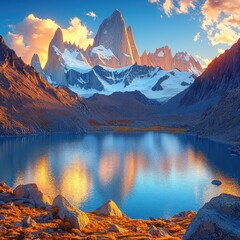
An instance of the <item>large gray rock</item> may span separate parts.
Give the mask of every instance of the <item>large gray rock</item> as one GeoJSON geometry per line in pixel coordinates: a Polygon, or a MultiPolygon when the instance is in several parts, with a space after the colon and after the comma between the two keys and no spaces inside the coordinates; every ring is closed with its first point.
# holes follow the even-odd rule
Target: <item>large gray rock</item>
{"type": "Polygon", "coordinates": [[[218,240],[222,239],[227,240],[235,240],[240,239],[240,197],[233,196],[228,194],[221,194],[221,195],[212,199],[201,208],[192,222],[188,228],[186,233],[183,239],[186,240],[218,240]]]}
{"type": "Polygon", "coordinates": [[[73,228],[76,228],[81,230],[85,228],[85,226],[89,223],[89,219],[87,215],[85,213],[78,209],[74,206],[69,203],[63,196],[59,195],[54,199],[52,207],[53,206],[58,208],[58,214],[59,218],[70,223],[73,228]]]}
{"type": "Polygon", "coordinates": [[[51,204],[51,198],[41,192],[38,188],[36,184],[27,184],[25,185],[19,185],[14,189],[13,193],[16,197],[21,198],[25,198],[33,200],[35,204],[35,207],[39,208],[44,207],[49,207],[51,204]]]}
{"type": "Polygon", "coordinates": [[[96,209],[95,211],[98,215],[111,216],[121,217],[125,216],[123,214],[114,201],[110,200],[106,202],[102,205],[102,206],[96,209]]]}

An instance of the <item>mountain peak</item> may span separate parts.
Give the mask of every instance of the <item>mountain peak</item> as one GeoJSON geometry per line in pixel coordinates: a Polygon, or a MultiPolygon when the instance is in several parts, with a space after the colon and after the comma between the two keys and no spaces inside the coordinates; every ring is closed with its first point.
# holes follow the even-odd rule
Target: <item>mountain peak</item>
{"type": "Polygon", "coordinates": [[[112,17],[121,17],[122,19],[122,15],[121,12],[117,9],[116,8],[112,15],[112,17]]]}
{"type": "Polygon", "coordinates": [[[54,45],[56,47],[62,52],[64,51],[64,47],[63,34],[61,29],[59,28],[58,28],[55,33],[50,45],[52,46],[54,45]]]}
{"type": "Polygon", "coordinates": [[[35,53],[32,58],[31,61],[30,65],[35,68],[35,70],[43,76],[44,74],[43,75],[43,70],[41,66],[40,60],[38,54],[35,53]]]}
{"type": "Polygon", "coordinates": [[[5,65],[10,65],[10,66],[15,68],[16,67],[20,69],[21,68],[25,65],[22,60],[21,58],[17,57],[16,52],[11,49],[7,46],[2,36],[0,34],[0,66],[5,65]]]}

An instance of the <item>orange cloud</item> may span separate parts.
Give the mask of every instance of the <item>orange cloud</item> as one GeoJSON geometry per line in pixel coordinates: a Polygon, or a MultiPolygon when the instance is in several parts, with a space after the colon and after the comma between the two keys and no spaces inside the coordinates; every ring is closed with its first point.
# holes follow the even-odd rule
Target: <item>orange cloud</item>
{"type": "Polygon", "coordinates": [[[197,54],[197,55],[194,56],[200,61],[203,68],[206,68],[208,65],[212,60],[207,58],[203,58],[203,57],[197,54]]]}
{"type": "MultiPolygon", "coordinates": [[[[194,3],[198,0],[181,0],[177,1],[171,0],[166,0],[162,1],[162,8],[164,11],[166,15],[171,16],[174,12],[180,14],[186,14],[188,13],[190,8],[195,9],[195,5],[194,3]]],[[[149,0],[150,3],[157,3],[160,1],[158,0],[149,0]]]]}
{"type": "Polygon", "coordinates": [[[64,41],[68,41],[77,45],[85,49],[88,45],[93,43],[92,32],[87,29],[86,25],[82,24],[80,19],[76,17],[70,20],[68,28],[61,28],[54,20],[50,19],[41,19],[37,17],[32,14],[30,14],[21,22],[15,25],[11,25],[9,26],[11,30],[8,34],[8,40],[10,47],[14,49],[19,56],[21,56],[26,63],[30,63],[32,57],[34,53],[38,54],[42,65],[44,66],[47,60],[48,47],[50,42],[53,37],[56,30],[59,26],[63,32],[64,41]]]}
{"type": "Polygon", "coordinates": [[[190,8],[195,9],[195,7],[194,2],[197,0],[183,0],[179,1],[179,7],[178,11],[177,9],[178,13],[184,13],[184,14],[188,13],[190,8]]]}
{"type": "Polygon", "coordinates": [[[223,1],[207,0],[202,7],[202,12],[204,19],[202,23],[202,27],[207,33],[209,39],[214,46],[221,43],[229,44],[230,45],[234,43],[238,40],[240,32],[240,0],[227,0],[223,1]]]}

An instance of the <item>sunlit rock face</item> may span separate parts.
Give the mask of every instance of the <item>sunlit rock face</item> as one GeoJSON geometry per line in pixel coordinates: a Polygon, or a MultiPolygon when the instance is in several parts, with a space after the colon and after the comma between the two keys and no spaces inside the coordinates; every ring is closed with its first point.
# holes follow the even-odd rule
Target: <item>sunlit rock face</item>
{"type": "Polygon", "coordinates": [[[130,25],[127,29],[129,41],[132,52],[134,63],[141,64],[141,60],[139,54],[134,38],[132,30],[132,28],[130,25]]]}
{"type": "Polygon", "coordinates": [[[183,72],[188,71],[186,72],[190,72],[196,76],[199,76],[203,71],[203,70],[199,62],[194,59],[189,53],[185,52],[177,52],[173,57],[171,50],[168,46],[164,46],[164,47],[156,49],[154,53],[148,53],[144,51],[141,57],[141,65],[144,65],[156,67],[160,67],[165,70],[177,69],[183,72]]]}
{"type": "Polygon", "coordinates": [[[146,57],[145,53],[142,57],[142,60],[144,65],[150,64],[150,66],[158,67],[156,66],[158,66],[165,70],[169,70],[173,69],[173,59],[171,50],[168,46],[164,46],[164,47],[156,49],[154,53],[149,53],[149,55],[147,57],[149,60],[146,61],[146,57]]]}
{"type": "Polygon", "coordinates": [[[35,70],[44,77],[44,75],[45,75],[41,65],[40,60],[38,54],[34,54],[31,60],[30,66],[31,64],[32,68],[33,66],[35,70]]]}
{"type": "Polygon", "coordinates": [[[133,37],[131,28],[127,29],[123,18],[121,14],[118,10],[115,10],[111,17],[104,20],[100,27],[94,40],[94,43],[88,54],[88,58],[90,59],[91,65],[103,65],[114,68],[123,67],[134,64],[135,62],[139,62],[139,57],[138,53],[133,37]]]}
{"type": "Polygon", "coordinates": [[[47,75],[50,76],[52,81],[56,81],[62,85],[66,85],[66,83],[64,71],[64,62],[62,58],[60,53],[63,53],[65,49],[64,46],[63,36],[62,32],[60,28],[58,28],[51,42],[50,43],[48,51],[48,59],[45,67],[44,70],[47,75]]]}
{"type": "Polygon", "coordinates": [[[199,62],[196,61],[189,53],[185,52],[177,52],[173,59],[173,68],[176,68],[182,71],[189,71],[193,73],[194,75],[199,76],[203,71],[203,70],[199,62]]]}

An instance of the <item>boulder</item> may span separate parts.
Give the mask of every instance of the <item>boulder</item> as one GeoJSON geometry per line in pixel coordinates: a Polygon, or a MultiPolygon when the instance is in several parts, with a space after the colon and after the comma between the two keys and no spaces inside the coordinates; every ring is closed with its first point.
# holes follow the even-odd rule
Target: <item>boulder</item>
{"type": "Polygon", "coordinates": [[[89,223],[89,219],[87,215],[83,212],[74,206],[69,203],[63,196],[59,195],[54,199],[52,207],[53,206],[58,208],[58,210],[57,214],[59,218],[70,223],[73,228],[80,229],[80,230],[84,229],[87,224],[89,223]]]}
{"type": "Polygon", "coordinates": [[[214,185],[219,186],[223,183],[219,180],[213,180],[211,183],[214,185]]]}
{"type": "Polygon", "coordinates": [[[110,200],[106,202],[100,207],[95,210],[95,211],[97,215],[112,216],[121,217],[125,216],[123,214],[116,204],[116,203],[111,200],[110,200]]]}
{"type": "Polygon", "coordinates": [[[235,240],[240,239],[240,198],[232,195],[226,194],[221,194],[221,195],[212,199],[201,208],[192,222],[189,226],[185,235],[183,238],[185,240],[202,240],[200,239],[209,240],[217,240],[221,239],[228,240],[235,240]]]}
{"type": "Polygon", "coordinates": [[[168,229],[152,226],[150,226],[149,233],[154,236],[160,237],[164,237],[171,236],[170,232],[167,230],[168,229]]]}
{"type": "Polygon", "coordinates": [[[120,227],[116,224],[112,224],[108,230],[106,231],[109,232],[124,233],[129,232],[127,230],[120,227]]]}
{"type": "Polygon", "coordinates": [[[33,200],[35,204],[35,207],[39,208],[44,207],[49,207],[51,204],[51,199],[47,196],[42,193],[38,188],[36,184],[27,184],[25,185],[19,185],[14,189],[13,193],[16,197],[21,198],[25,198],[33,200]]]}
{"type": "Polygon", "coordinates": [[[28,216],[23,219],[21,225],[22,223],[22,227],[31,227],[36,226],[36,222],[29,216],[28,216]]]}

